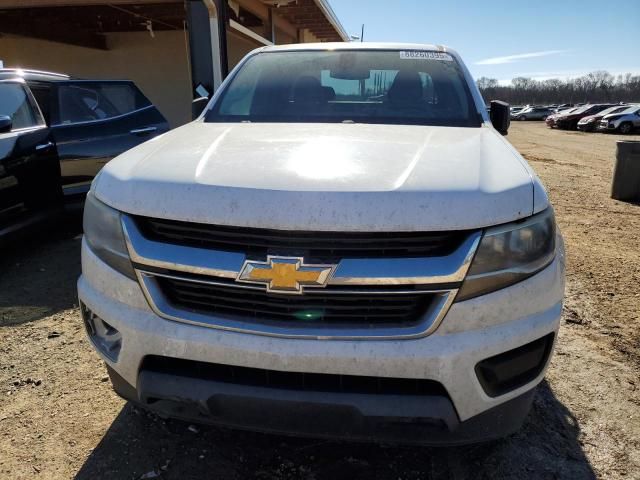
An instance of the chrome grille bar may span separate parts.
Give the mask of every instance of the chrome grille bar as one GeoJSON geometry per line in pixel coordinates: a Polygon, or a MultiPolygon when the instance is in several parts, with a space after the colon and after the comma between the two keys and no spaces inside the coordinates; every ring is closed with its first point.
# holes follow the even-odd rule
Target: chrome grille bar
{"type": "MultiPolygon", "coordinates": [[[[455,251],[448,255],[440,257],[402,258],[373,258],[341,259],[334,274],[328,281],[328,285],[439,285],[462,282],[466,274],[482,234],[478,231],[470,234],[455,251]]],[[[134,264],[181,272],[198,274],[231,279],[236,279],[247,256],[241,253],[161,243],[145,238],[132,218],[123,215],[123,226],[131,259],[134,264]]]]}
{"type": "MultiPolygon", "coordinates": [[[[275,337],[326,340],[380,340],[417,338],[428,335],[437,328],[454,300],[457,290],[439,291],[428,291],[432,297],[425,311],[411,325],[385,325],[372,327],[363,325],[349,325],[345,327],[324,324],[319,326],[278,322],[257,322],[235,315],[222,315],[205,313],[195,310],[187,310],[173,304],[163,292],[159,282],[161,278],[172,278],[186,280],[182,276],[143,272],[138,270],[137,274],[144,293],[151,307],[155,313],[166,319],[191,324],[244,333],[249,333],[275,337]]],[[[365,291],[357,292],[361,295],[369,292],[365,291]]]]}
{"type": "Polygon", "coordinates": [[[481,231],[471,232],[452,252],[442,256],[387,258],[342,258],[337,264],[336,270],[323,289],[305,291],[302,299],[288,301],[283,293],[266,296],[265,286],[237,283],[236,279],[247,257],[244,253],[159,242],[145,237],[133,218],[123,214],[122,221],[126,244],[144,294],[155,313],[168,320],[232,331],[278,337],[332,340],[385,339],[403,339],[423,337],[434,332],[448,311],[467,272],[481,238],[481,231]],[[335,317],[344,319],[344,324],[329,321],[314,323],[285,321],[291,310],[284,307],[286,303],[316,305],[316,299],[333,312],[339,310],[330,299],[335,298],[335,305],[343,305],[341,297],[357,306],[359,297],[365,299],[362,315],[357,314],[357,308],[345,309],[335,317]],[[402,296],[415,298],[421,309],[412,309],[400,300],[402,296]],[[394,305],[392,297],[397,295],[399,308],[385,308],[384,299],[389,298],[387,305],[394,305]],[[242,306],[243,291],[246,297],[255,300],[254,306],[249,299],[246,306],[242,306]],[[167,283],[176,290],[167,291],[167,283]],[[376,312],[376,301],[380,307],[380,313],[376,312]]]}

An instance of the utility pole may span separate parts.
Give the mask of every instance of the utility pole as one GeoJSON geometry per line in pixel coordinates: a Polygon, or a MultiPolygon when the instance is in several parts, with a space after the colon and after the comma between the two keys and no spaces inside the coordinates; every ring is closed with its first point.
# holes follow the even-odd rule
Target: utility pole
{"type": "Polygon", "coordinates": [[[361,34],[360,38],[361,42],[363,42],[364,36],[364,24],[362,24],[361,30],[361,34]]]}

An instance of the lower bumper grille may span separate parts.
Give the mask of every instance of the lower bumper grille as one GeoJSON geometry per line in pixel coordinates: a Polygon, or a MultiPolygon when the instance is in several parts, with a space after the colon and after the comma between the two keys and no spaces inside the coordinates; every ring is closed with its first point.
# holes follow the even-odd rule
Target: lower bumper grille
{"type": "Polygon", "coordinates": [[[260,289],[242,288],[214,284],[200,283],[185,279],[157,277],[158,285],[166,298],[174,307],[207,315],[240,317],[245,320],[255,319],[261,322],[269,321],[294,324],[298,326],[310,325],[353,326],[409,326],[419,321],[434,300],[436,294],[427,292],[412,292],[380,291],[349,288],[348,290],[335,288],[309,291],[303,296],[295,296],[269,293],[260,289]]]}
{"type": "Polygon", "coordinates": [[[159,356],[146,356],[140,369],[178,376],[233,384],[278,389],[305,391],[389,395],[434,395],[450,398],[443,385],[436,381],[425,379],[394,378],[367,376],[293,372],[261,369],[209,363],[159,356]]]}

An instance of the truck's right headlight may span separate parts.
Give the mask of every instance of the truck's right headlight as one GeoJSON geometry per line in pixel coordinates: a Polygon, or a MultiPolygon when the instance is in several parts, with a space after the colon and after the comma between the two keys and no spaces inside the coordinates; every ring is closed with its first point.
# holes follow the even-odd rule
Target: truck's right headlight
{"type": "Polygon", "coordinates": [[[102,260],[114,269],[132,279],[136,278],[125,242],[121,220],[121,213],[99,201],[91,191],[87,195],[84,208],[83,225],[85,239],[93,252],[102,260]]]}
{"type": "Polygon", "coordinates": [[[503,288],[530,277],[550,264],[555,257],[555,243],[556,229],[553,209],[548,209],[525,220],[487,229],[484,234],[470,268],[457,297],[458,301],[465,300],[503,288]]]}

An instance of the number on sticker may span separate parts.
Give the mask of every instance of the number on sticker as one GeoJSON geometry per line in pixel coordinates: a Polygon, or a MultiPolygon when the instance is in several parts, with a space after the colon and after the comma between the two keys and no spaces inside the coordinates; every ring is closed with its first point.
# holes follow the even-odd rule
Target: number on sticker
{"type": "Polygon", "coordinates": [[[453,61],[452,57],[448,53],[432,51],[400,51],[400,59],[425,59],[436,60],[453,61]]]}

